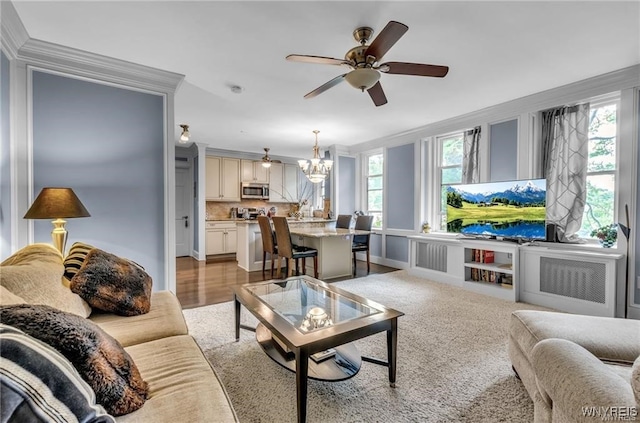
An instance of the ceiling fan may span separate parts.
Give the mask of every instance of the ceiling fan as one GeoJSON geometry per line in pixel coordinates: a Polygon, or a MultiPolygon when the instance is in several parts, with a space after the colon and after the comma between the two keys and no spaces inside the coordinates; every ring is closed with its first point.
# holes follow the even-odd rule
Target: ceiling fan
{"type": "Polygon", "coordinates": [[[345,74],[337,76],[304,96],[306,99],[314,97],[345,80],[355,88],[368,92],[375,105],[380,106],[388,103],[385,94],[379,81],[380,73],[436,77],[443,78],[448,72],[449,68],[445,66],[402,62],[393,62],[379,63],[382,58],[388,51],[408,30],[408,26],[395,21],[390,21],[375,39],[368,46],[367,43],[373,33],[373,29],[369,27],[359,27],[353,32],[353,36],[360,45],[349,50],[345,55],[345,59],[341,59],[319,56],[290,54],[285,58],[290,61],[309,63],[335,65],[344,65],[350,67],[351,71],[345,74]]]}
{"type": "Polygon", "coordinates": [[[263,148],[264,152],[265,150],[265,155],[263,156],[261,160],[262,164],[263,167],[268,168],[270,167],[272,163],[283,163],[279,160],[272,159],[269,155],[270,148],[263,148]]]}

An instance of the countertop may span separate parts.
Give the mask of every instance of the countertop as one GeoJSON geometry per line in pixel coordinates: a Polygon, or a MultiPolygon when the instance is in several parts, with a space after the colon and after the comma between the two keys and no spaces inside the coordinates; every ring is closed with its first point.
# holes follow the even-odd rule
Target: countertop
{"type": "MultiPolygon", "coordinates": [[[[335,219],[313,218],[298,219],[292,218],[287,218],[288,222],[290,225],[310,223],[330,223],[335,222],[335,219]]],[[[254,220],[236,219],[237,224],[258,224],[257,220],[253,219],[254,220]]]]}
{"type": "Polygon", "coordinates": [[[340,237],[348,235],[365,235],[371,232],[364,230],[359,230],[343,228],[304,228],[292,228],[290,231],[291,235],[295,235],[309,237],[313,238],[336,237],[340,237]]]}

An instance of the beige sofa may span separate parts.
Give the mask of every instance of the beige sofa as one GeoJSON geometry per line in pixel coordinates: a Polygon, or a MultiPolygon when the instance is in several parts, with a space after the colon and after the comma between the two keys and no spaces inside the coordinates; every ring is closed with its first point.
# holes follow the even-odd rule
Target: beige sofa
{"type": "Polygon", "coordinates": [[[521,310],[512,313],[509,330],[509,354],[513,367],[534,402],[534,422],[593,422],[607,420],[640,420],[640,321],[635,320],[576,315],[554,312],[521,310]]]}
{"type": "MultiPolygon", "coordinates": [[[[180,304],[175,295],[168,291],[152,293],[150,312],[142,315],[127,317],[93,311],[88,318],[118,340],[130,355],[149,387],[148,399],[141,408],[131,413],[117,417],[118,422],[238,422],[237,417],[222,383],[194,340],[189,334],[180,304]]],[[[0,267],[3,305],[19,302],[41,304],[49,299],[40,292],[44,288],[29,285],[42,283],[47,278],[50,286],[56,282],[69,286],[63,275],[64,269],[62,257],[55,249],[40,245],[36,247],[30,246],[16,253],[21,255],[18,261],[13,256],[4,261],[0,267]],[[41,297],[31,296],[27,289],[32,291],[41,297]],[[28,254],[30,250],[38,249],[36,254],[28,254]],[[29,300],[22,299],[21,295],[27,296],[29,300]]]]}

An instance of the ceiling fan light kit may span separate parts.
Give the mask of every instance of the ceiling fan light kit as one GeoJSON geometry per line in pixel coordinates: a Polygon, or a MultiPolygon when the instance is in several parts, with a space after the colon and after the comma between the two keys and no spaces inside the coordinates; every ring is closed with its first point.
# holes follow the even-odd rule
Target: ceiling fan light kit
{"type": "Polygon", "coordinates": [[[345,59],[341,59],[319,56],[290,54],[286,58],[287,60],[305,63],[336,65],[345,65],[351,68],[350,72],[336,77],[305,95],[306,99],[312,98],[345,80],[353,87],[362,91],[367,91],[376,106],[387,104],[386,96],[379,81],[380,73],[434,77],[443,78],[450,69],[446,66],[412,63],[397,62],[379,63],[388,50],[408,31],[408,27],[401,23],[391,20],[369,46],[367,42],[373,33],[373,29],[369,27],[359,27],[354,30],[353,37],[360,45],[349,50],[345,55],[345,59]]]}
{"type": "Polygon", "coordinates": [[[345,76],[346,81],[353,87],[359,89],[363,92],[369,89],[375,85],[380,78],[380,73],[374,69],[368,68],[360,68],[352,71],[345,76]]]}
{"type": "Polygon", "coordinates": [[[268,148],[264,148],[265,154],[262,159],[262,167],[266,168],[270,168],[272,163],[272,161],[268,153],[270,149],[268,148]]]}
{"type": "Polygon", "coordinates": [[[181,143],[185,143],[189,141],[190,138],[189,125],[185,124],[181,124],[179,126],[182,128],[182,132],[180,136],[179,142],[181,143]]]}

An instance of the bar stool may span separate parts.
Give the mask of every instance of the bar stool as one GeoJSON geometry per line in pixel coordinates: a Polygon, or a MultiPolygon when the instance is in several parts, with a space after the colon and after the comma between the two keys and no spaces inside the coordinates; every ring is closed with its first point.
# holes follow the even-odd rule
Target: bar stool
{"type": "MultiPolygon", "coordinates": [[[[353,275],[356,276],[356,253],[360,251],[366,251],[367,273],[370,273],[370,251],[369,247],[370,241],[370,233],[365,235],[354,235],[352,244],[353,260],[353,275]]],[[[370,231],[372,227],[373,216],[361,215],[357,217],[355,227],[356,230],[363,230],[370,231]]]]}
{"type": "Polygon", "coordinates": [[[279,264],[278,251],[274,232],[271,228],[271,225],[268,217],[260,215],[257,219],[261,232],[263,250],[262,267],[262,272],[263,278],[265,273],[266,257],[268,252],[270,254],[271,264],[271,271],[270,276],[273,277],[274,269],[274,263],[276,260],[279,264]]]}
{"type": "Polygon", "coordinates": [[[350,228],[351,224],[352,216],[350,215],[341,214],[337,216],[336,224],[336,228],[346,228],[346,229],[350,228]]]}
{"type": "Polygon", "coordinates": [[[294,260],[296,275],[299,275],[298,259],[303,259],[302,267],[303,275],[306,271],[306,266],[305,262],[307,257],[313,257],[314,265],[314,277],[318,279],[318,250],[308,247],[294,245],[292,242],[288,223],[286,217],[278,216],[274,216],[272,219],[276,234],[276,238],[278,245],[278,256],[286,259],[285,270],[285,278],[289,276],[289,269],[291,268],[289,265],[290,260],[294,260]]]}

